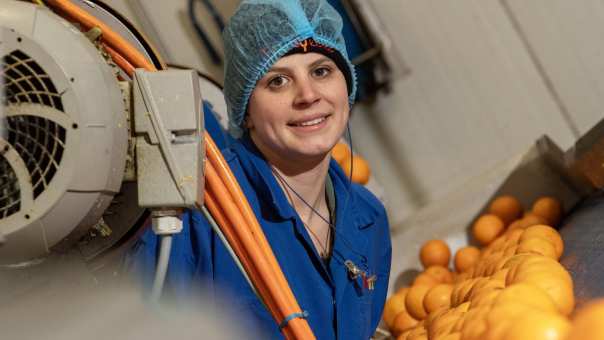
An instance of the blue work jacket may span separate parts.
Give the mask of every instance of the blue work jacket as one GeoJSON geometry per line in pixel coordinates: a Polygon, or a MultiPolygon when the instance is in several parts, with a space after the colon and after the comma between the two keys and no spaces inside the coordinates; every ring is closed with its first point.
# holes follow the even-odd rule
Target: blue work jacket
{"type": "MultiPolygon", "coordinates": [[[[299,216],[289,203],[273,175],[267,162],[247,135],[223,150],[223,155],[233,171],[259,222],[285,276],[302,310],[308,312],[307,320],[317,339],[368,339],[374,332],[381,317],[387,291],[391,259],[391,247],[387,217],[382,204],[364,187],[350,183],[337,163],[331,160],[328,174],[332,181],[335,194],[335,230],[332,255],[328,263],[321,259],[299,216]],[[366,273],[365,277],[376,276],[375,286],[371,290],[361,274],[354,278],[344,264],[348,260],[366,273]]],[[[250,318],[245,330],[267,334],[260,338],[284,339],[277,324],[250,287],[218,236],[214,233],[205,217],[199,211],[187,210],[183,216],[183,231],[174,236],[164,291],[166,295],[185,297],[202,287],[231,294],[234,308],[250,318]]],[[[143,275],[148,282],[152,281],[159,249],[158,238],[149,228],[132,249],[135,270],[143,275]]]]}

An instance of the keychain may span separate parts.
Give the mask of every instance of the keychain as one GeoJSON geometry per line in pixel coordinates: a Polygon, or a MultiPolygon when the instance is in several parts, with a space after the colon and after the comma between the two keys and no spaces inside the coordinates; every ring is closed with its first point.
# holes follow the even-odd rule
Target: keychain
{"type": "Polygon", "coordinates": [[[363,288],[372,291],[374,290],[375,282],[377,279],[376,275],[368,276],[367,272],[362,270],[350,260],[346,260],[344,264],[346,266],[350,279],[355,280],[360,276],[363,284],[363,288]]]}

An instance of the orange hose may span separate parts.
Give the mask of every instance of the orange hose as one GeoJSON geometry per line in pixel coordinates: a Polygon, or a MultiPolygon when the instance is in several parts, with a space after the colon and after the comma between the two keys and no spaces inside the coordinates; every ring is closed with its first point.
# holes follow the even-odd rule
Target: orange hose
{"type": "MultiPolygon", "coordinates": [[[[227,219],[223,210],[214,198],[214,194],[209,190],[204,191],[204,203],[212,215],[217,224],[221,226],[221,231],[246,270],[256,289],[261,296],[268,296],[267,287],[258,281],[260,275],[254,266],[247,252],[236,235],[233,227],[227,219]]],[[[276,316],[276,308],[271,304],[267,302],[264,302],[271,313],[271,315],[276,316]]]]}
{"type": "MultiPolygon", "coordinates": [[[[225,200],[225,202],[221,202],[221,206],[230,205],[234,204],[237,211],[244,220],[240,222],[247,224],[252,236],[265,260],[268,261],[267,266],[273,270],[271,277],[277,281],[277,285],[281,287],[287,287],[282,293],[286,295],[282,298],[287,300],[286,304],[290,306],[281,316],[282,317],[275,322],[280,323],[287,315],[300,312],[301,310],[285,278],[267,241],[247,200],[240,200],[234,199],[233,201],[225,200]]],[[[228,186],[220,188],[225,191],[221,193],[217,193],[217,197],[226,197],[230,194],[233,197],[244,197],[241,189],[225,161],[221,162],[216,156],[219,151],[211,138],[206,138],[206,147],[208,158],[208,162],[206,162],[206,181],[209,185],[216,178],[227,179],[228,186]]],[[[301,339],[311,339],[315,338],[305,320],[298,318],[294,318],[287,324],[304,335],[301,339]],[[306,328],[302,323],[306,324],[306,328]]]]}
{"type": "MultiPolygon", "coordinates": [[[[208,159],[220,169],[220,177],[211,164],[207,164],[206,171],[206,180],[210,188],[209,196],[211,201],[208,206],[213,205],[212,214],[223,222],[221,229],[234,232],[235,245],[241,243],[245,249],[238,248],[244,260],[247,264],[246,268],[257,284],[262,297],[277,322],[281,322],[284,317],[300,310],[291,290],[277,262],[247,201],[224,159],[206,131],[204,137],[206,141],[208,159]],[[222,205],[223,211],[217,208],[222,205]],[[231,221],[230,225],[224,221],[231,221]],[[216,204],[215,197],[220,205],[216,204]],[[271,281],[276,278],[278,282],[271,281]]],[[[102,40],[107,43],[108,51],[116,63],[124,65],[123,70],[131,75],[135,68],[143,68],[149,71],[156,71],[155,66],[146,59],[143,55],[109,27],[67,0],[47,0],[47,4],[68,17],[80,23],[84,28],[89,29],[99,27],[103,33],[102,40]]],[[[295,318],[288,323],[282,330],[287,339],[311,339],[315,338],[306,320],[295,318]]]]}
{"type": "MultiPolygon", "coordinates": [[[[240,210],[257,242],[261,249],[264,253],[273,268],[280,268],[275,256],[251,208],[247,199],[243,200],[234,200],[240,210]]],[[[221,153],[211,138],[206,138],[206,147],[209,163],[213,165],[219,176],[227,182],[227,187],[233,197],[245,197],[233,174],[224,160],[214,156],[221,153]]],[[[293,304],[295,311],[301,310],[296,300],[282,271],[278,270],[275,274],[275,278],[282,287],[287,287],[285,292],[289,301],[293,304]]],[[[289,322],[296,322],[301,319],[295,319],[289,322]]]]}
{"type": "MultiPolygon", "coordinates": [[[[270,279],[278,275],[271,264],[270,256],[267,256],[261,251],[241,255],[239,254],[240,259],[250,257],[250,261],[255,265],[258,272],[257,276],[246,267],[250,276],[254,278],[261,296],[271,296],[275,299],[265,299],[266,305],[276,322],[279,323],[288,315],[301,311],[296,302],[288,299],[287,293],[289,286],[284,290],[278,288],[282,286],[272,284],[270,279]],[[270,295],[262,294],[266,291],[271,291],[270,295]]],[[[223,232],[227,229],[223,226],[243,225],[247,224],[237,206],[230,197],[228,189],[225,187],[215,170],[211,162],[206,162],[206,191],[210,193],[204,197],[211,199],[205,204],[212,213],[214,218],[223,219],[225,215],[229,223],[221,224],[223,232]],[[226,214],[221,214],[219,209],[223,210],[226,214]],[[215,197],[217,202],[213,201],[215,197]]],[[[282,330],[287,339],[313,339],[314,337],[305,320],[297,318],[290,321],[287,327],[282,330]],[[302,337],[296,337],[295,333],[305,335],[302,337]]],[[[246,249],[257,246],[257,242],[252,233],[247,233],[240,229],[231,227],[231,231],[237,235],[237,239],[241,241],[246,249]]],[[[282,275],[281,271],[277,271],[282,275]]]]}
{"type": "Polygon", "coordinates": [[[131,77],[133,76],[135,69],[123,56],[118,53],[112,48],[106,44],[104,43],[103,42],[103,46],[109,55],[118,66],[127,74],[131,77]]]}
{"type": "MultiPolygon", "coordinates": [[[[211,164],[206,163],[206,190],[209,192],[210,204],[206,204],[215,219],[214,213],[218,211],[218,217],[224,220],[226,216],[227,223],[221,225],[223,231],[230,228],[223,228],[226,226],[243,225],[245,223],[238,211],[235,211],[236,207],[229,197],[227,190],[222,184],[211,164]],[[218,210],[218,206],[224,213],[222,216],[218,210]]],[[[261,296],[268,296],[264,295],[271,290],[269,283],[264,280],[265,277],[270,277],[271,269],[268,265],[263,257],[257,252],[238,252],[238,257],[243,260],[242,263],[248,262],[253,265],[246,268],[250,277],[255,283],[261,296]],[[256,269],[250,271],[250,267],[256,269]]],[[[275,300],[269,299],[265,302],[274,319],[278,322],[285,314],[279,306],[283,301],[280,295],[275,300]]],[[[237,232],[237,228],[231,228],[229,231],[231,232],[230,236],[234,236],[243,246],[247,250],[254,241],[249,234],[242,237],[245,233],[237,232]]]]}
{"type": "Polygon", "coordinates": [[[143,68],[150,71],[157,71],[156,67],[143,55],[118,34],[105,24],[76,5],[67,0],[46,0],[47,7],[49,6],[81,24],[87,30],[98,27],[102,30],[102,39],[107,42],[109,46],[113,48],[117,51],[136,68],[143,68]]]}

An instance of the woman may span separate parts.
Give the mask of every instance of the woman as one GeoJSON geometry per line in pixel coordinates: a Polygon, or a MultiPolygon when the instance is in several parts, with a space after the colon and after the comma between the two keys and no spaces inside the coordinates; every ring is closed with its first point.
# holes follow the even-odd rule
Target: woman
{"type": "MultiPolygon", "coordinates": [[[[242,2],[223,33],[226,53],[225,92],[232,134],[239,137],[223,153],[258,219],[286,278],[317,339],[367,339],[372,335],[380,319],[388,285],[391,251],[387,218],[383,207],[375,197],[362,187],[351,183],[329,153],[345,131],[356,88],[354,69],[347,56],[341,31],[343,23],[336,11],[323,0],[251,1],[242,2]]],[[[174,238],[164,293],[184,297],[201,287],[226,290],[235,297],[234,305],[253,319],[252,325],[272,338],[282,338],[279,328],[247,283],[224,246],[198,211],[188,211],[183,215],[184,230],[174,238]]],[[[149,230],[134,248],[139,268],[151,279],[157,254],[157,237],[149,230]]]]}

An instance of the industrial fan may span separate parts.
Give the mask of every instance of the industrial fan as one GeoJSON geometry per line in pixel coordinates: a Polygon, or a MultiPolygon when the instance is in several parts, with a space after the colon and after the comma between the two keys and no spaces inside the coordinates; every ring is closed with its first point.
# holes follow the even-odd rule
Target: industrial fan
{"type": "MultiPolygon", "coordinates": [[[[144,217],[144,208],[172,209],[200,203],[202,195],[202,132],[201,99],[197,74],[190,70],[171,70],[151,73],[137,70],[132,79],[118,68],[98,38],[103,32],[95,29],[83,33],[75,26],[46,8],[22,1],[3,1],[0,5],[0,46],[2,89],[0,141],[0,265],[19,266],[77,245],[85,258],[92,258],[118,242],[144,217]]],[[[156,64],[160,62],[142,36],[125,21],[107,8],[81,1],[75,4],[82,6],[120,33],[156,64]]]]}

